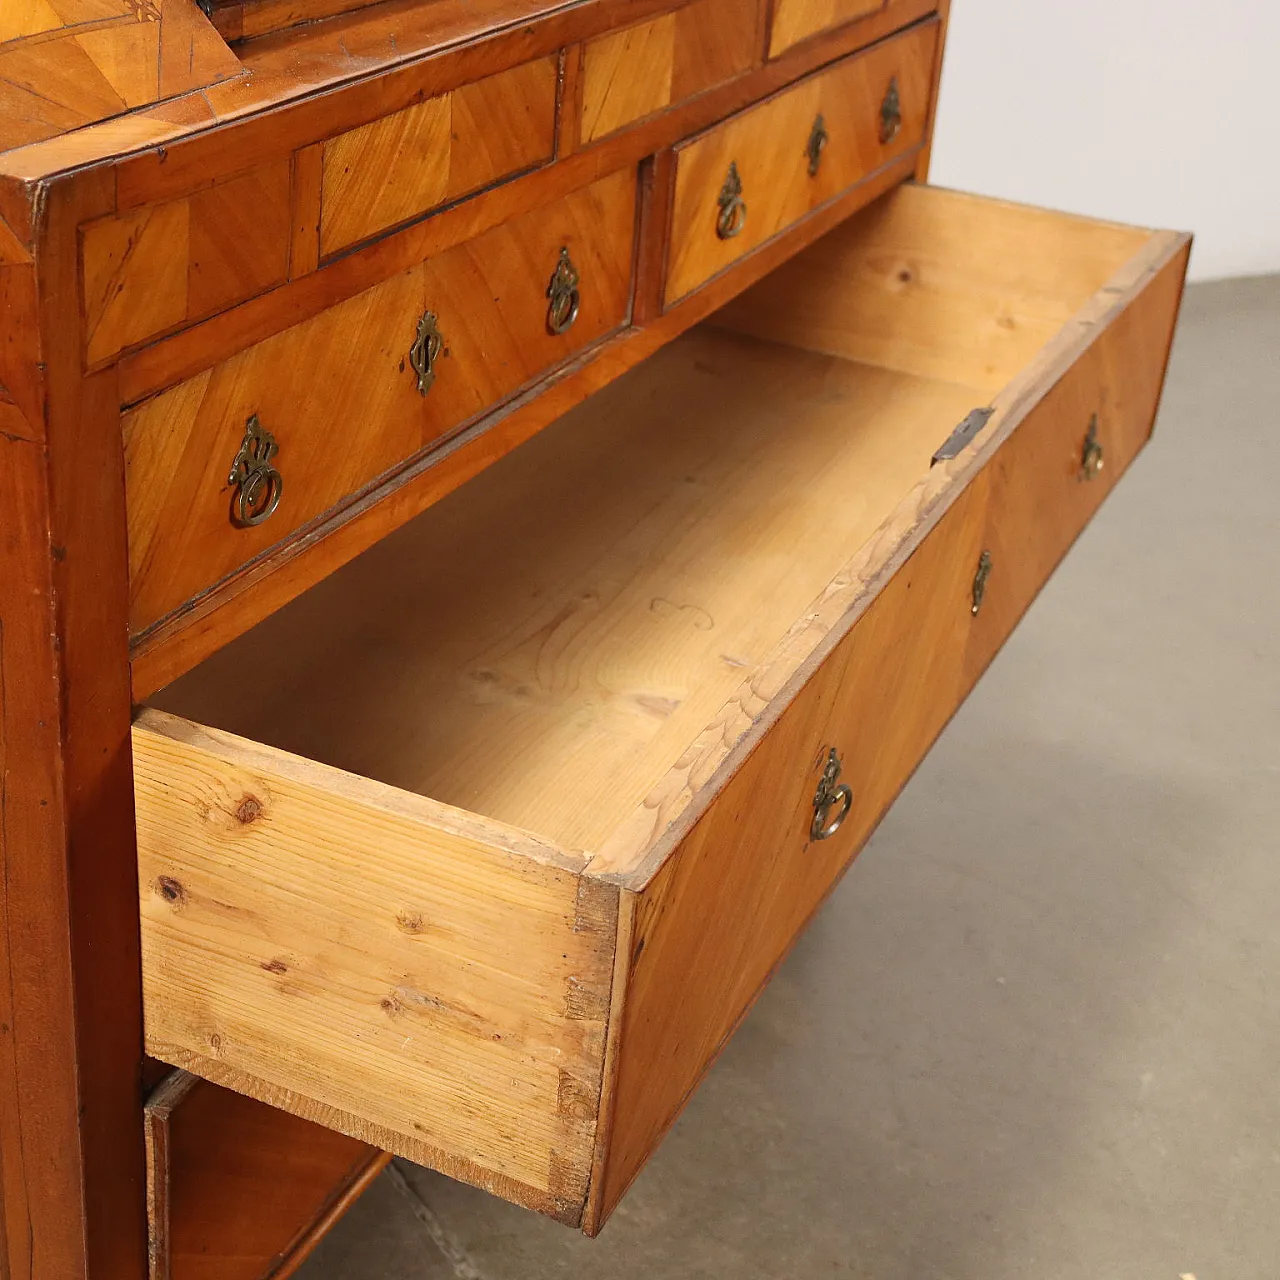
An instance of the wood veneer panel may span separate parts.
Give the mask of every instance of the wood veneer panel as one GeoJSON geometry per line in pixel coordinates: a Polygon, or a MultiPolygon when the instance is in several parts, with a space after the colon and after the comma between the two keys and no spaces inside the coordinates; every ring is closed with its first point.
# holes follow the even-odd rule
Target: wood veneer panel
{"type": "Polygon", "coordinates": [[[340,135],[324,143],[320,252],[323,257],[391,226],[425,214],[435,206],[467,194],[503,176],[551,160],[554,148],[557,60],[544,58],[435,97],[340,135]]]}
{"type": "Polygon", "coordinates": [[[191,0],[8,0],[0,17],[0,152],[51,138],[146,105],[241,75],[241,65],[191,0]]]}
{"type": "Polygon", "coordinates": [[[82,229],[82,245],[86,356],[89,366],[98,366],[132,346],[222,310],[285,281],[289,274],[291,222],[291,172],[287,160],[251,170],[177,200],[92,221],[82,229]]]}
{"type": "Polygon", "coordinates": [[[151,1221],[151,1280],[281,1280],[294,1271],[332,1224],[390,1158],[358,1140],[179,1071],[160,1084],[147,1103],[148,1180],[151,1221]]]}
{"type": "Polygon", "coordinates": [[[773,13],[770,31],[769,56],[776,57],[791,47],[821,32],[872,14],[883,7],[885,0],[773,0],[773,13]]]}
{"type": "Polygon", "coordinates": [[[545,209],[520,217],[295,327],[135,409],[124,418],[134,632],[141,631],[194,595],[544,372],[623,324],[629,306],[636,176],[625,172],[611,175],[545,209]],[[256,529],[233,526],[227,475],[252,414],[280,443],[277,465],[286,485],[278,513],[256,529]],[[580,315],[566,334],[548,331],[546,291],[561,247],[568,247],[582,277],[580,315]],[[435,314],[446,346],[428,395],[422,396],[407,361],[420,318],[428,309],[435,314]]]}

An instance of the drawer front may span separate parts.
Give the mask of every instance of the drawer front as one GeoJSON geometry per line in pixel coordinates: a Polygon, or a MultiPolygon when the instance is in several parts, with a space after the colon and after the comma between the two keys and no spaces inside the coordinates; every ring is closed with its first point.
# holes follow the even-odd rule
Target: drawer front
{"type": "Polygon", "coordinates": [[[747,71],[756,61],[759,0],[696,0],[683,8],[586,42],[582,53],[580,139],[587,144],[747,71]]]}
{"type": "Polygon", "coordinates": [[[129,526],[132,632],[139,633],[268,548],[625,322],[629,307],[633,250],[635,177],[630,171],[610,175],[546,208],[524,215],[249,349],[125,414],[126,494],[129,526]],[[569,251],[565,269],[578,272],[576,318],[559,334],[550,330],[572,312],[572,291],[559,290],[565,309],[553,318],[548,295],[554,278],[565,283],[561,252],[569,251]],[[430,374],[421,380],[410,359],[427,312],[436,318],[421,330],[422,346],[441,340],[430,374]],[[261,523],[247,524],[276,498],[279,504],[261,523]]]}
{"type": "Polygon", "coordinates": [[[877,12],[885,7],[886,0],[775,0],[770,30],[769,57],[775,57],[800,42],[822,32],[877,12]]]}
{"type": "MultiPolygon", "coordinates": [[[[1085,524],[1144,443],[1156,409],[1182,272],[1168,271],[1117,319],[1005,440],[822,664],[688,836],[637,899],[604,1178],[593,1194],[588,1226],[597,1227],[617,1203],[799,932],[872,831],[1085,524]],[[830,838],[813,840],[814,800],[832,749],[841,767],[833,786],[850,788],[849,809],[830,838]],[[1088,447],[1093,441],[1104,450],[1101,470],[1088,447]],[[981,603],[973,612],[980,572],[981,603]]],[[[841,816],[846,801],[839,794],[825,812],[830,826],[841,816]]]]}
{"type": "Polygon", "coordinates": [[[522,170],[551,161],[554,149],[558,59],[546,58],[502,72],[343,133],[321,144],[322,196],[320,230],[320,255],[329,255],[522,170]]]}
{"type": "Polygon", "coordinates": [[[892,161],[920,145],[926,128],[933,61],[939,27],[932,21],[806,80],[684,145],[677,153],[665,300],[670,305],[788,227],[892,161]]]}

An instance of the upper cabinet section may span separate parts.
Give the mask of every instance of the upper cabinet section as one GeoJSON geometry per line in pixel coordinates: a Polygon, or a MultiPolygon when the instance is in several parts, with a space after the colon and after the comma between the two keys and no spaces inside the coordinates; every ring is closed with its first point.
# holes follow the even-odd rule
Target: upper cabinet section
{"type": "Polygon", "coordinates": [[[0,152],[41,141],[243,75],[241,64],[192,0],[4,0],[0,5],[0,152]]]}

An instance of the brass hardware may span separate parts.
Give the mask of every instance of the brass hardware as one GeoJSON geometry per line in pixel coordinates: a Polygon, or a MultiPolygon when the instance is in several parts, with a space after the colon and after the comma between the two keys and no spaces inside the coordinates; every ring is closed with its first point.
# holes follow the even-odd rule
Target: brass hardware
{"type": "Polygon", "coordinates": [[[1096,413],[1091,417],[1083,445],[1079,478],[1083,480],[1091,480],[1104,470],[1104,449],[1098,438],[1098,417],[1096,413]]]}
{"type": "Polygon", "coordinates": [[[575,322],[578,317],[580,308],[580,296],[579,292],[580,274],[571,259],[567,247],[561,247],[556,267],[546,292],[549,303],[547,315],[547,328],[552,335],[564,334],[575,322]]]}
{"type": "Polygon", "coordinates": [[[984,549],[980,555],[977,569],[972,588],[972,599],[971,614],[977,616],[984,600],[987,583],[992,567],[993,562],[989,551],[984,549]]]}
{"type": "Polygon", "coordinates": [[[806,152],[808,159],[808,172],[810,177],[814,177],[818,174],[823,151],[829,139],[823,115],[819,113],[814,120],[806,148],[806,152]]]}
{"type": "Polygon", "coordinates": [[[417,377],[419,394],[426,397],[436,377],[435,365],[443,349],[443,341],[435,313],[427,310],[418,323],[417,335],[410,352],[410,363],[417,377]]]}
{"type": "Polygon", "coordinates": [[[887,145],[898,135],[902,124],[901,104],[897,77],[895,75],[891,80],[882,102],[880,110],[879,138],[881,145],[887,145]]]}
{"type": "Polygon", "coordinates": [[[930,465],[955,458],[972,440],[986,424],[994,413],[994,409],[990,407],[973,409],[932,456],[930,465]]]}
{"type": "Polygon", "coordinates": [[[716,225],[717,237],[723,240],[731,239],[740,233],[745,223],[748,208],[742,197],[743,185],[735,162],[731,162],[727,175],[718,197],[719,212],[716,225]]]}
{"type": "Polygon", "coordinates": [[[238,527],[247,528],[262,524],[277,510],[282,496],[283,484],[281,473],[271,464],[280,449],[274,437],[262,427],[256,414],[248,419],[241,447],[233,462],[228,478],[228,484],[235,487],[231,509],[231,519],[238,527]]]}
{"type": "Polygon", "coordinates": [[[833,747],[829,752],[813,801],[814,812],[809,835],[814,840],[824,840],[833,836],[843,823],[852,806],[853,794],[848,785],[839,783],[842,766],[837,750],[833,747]],[[830,817],[832,809],[839,809],[834,818],[830,817]]]}

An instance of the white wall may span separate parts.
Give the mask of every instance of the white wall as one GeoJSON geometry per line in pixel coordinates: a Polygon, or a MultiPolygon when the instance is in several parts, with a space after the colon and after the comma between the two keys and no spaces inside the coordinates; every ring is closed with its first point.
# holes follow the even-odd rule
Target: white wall
{"type": "Polygon", "coordinates": [[[953,0],[931,182],[1117,220],[1195,231],[1191,276],[1204,279],[1280,271],[1280,4],[1269,0],[953,0]]]}

